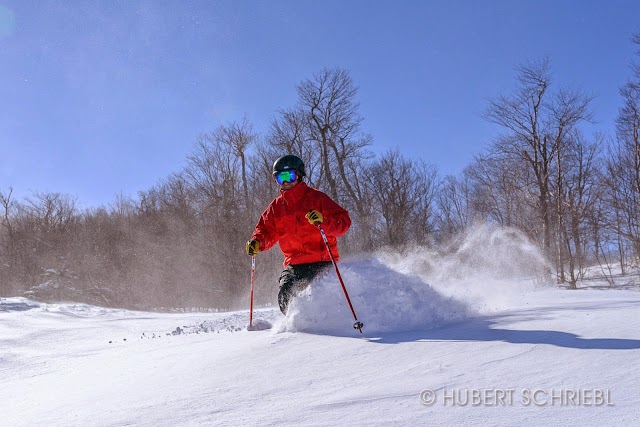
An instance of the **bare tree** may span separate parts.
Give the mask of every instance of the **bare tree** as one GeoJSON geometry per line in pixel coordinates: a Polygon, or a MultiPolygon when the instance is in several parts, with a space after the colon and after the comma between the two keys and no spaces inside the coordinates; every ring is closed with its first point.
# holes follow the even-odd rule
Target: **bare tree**
{"type": "Polygon", "coordinates": [[[471,224],[472,218],[470,195],[470,185],[468,176],[463,174],[461,178],[451,175],[446,176],[441,182],[436,194],[438,230],[439,239],[446,240],[461,232],[471,224]]]}
{"type": "Polygon", "coordinates": [[[356,99],[358,89],[354,84],[348,71],[340,68],[326,68],[297,85],[298,99],[297,105],[289,110],[280,110],[277,117],[273,120],[270,133],[267,139],[270,148],[262,152],[273,159],[281,155],[289,153],[300,156],[307,167],[307,181],[313,186],[326,192],[335,200],[349,210],[354,218],[354,231],[342,240],[353,239],[354,233],[358,235],[362,245],[370,246],[371,240],[369,218],[366,197],[367,186],[364,180],[364,167],[372,156],[365,148],[371,144],[371,136],[362,132],[361,128],[362,118],[358,113],[359,105],[356,99]]]}
{"type": "Polygon", "coordinates": [[[349,158],[356,155],[360,149],[368,145],[370,140],[360,134],[360,126],[363,118],[357,113],[359,105],[355,100],[357,89],[347,71],[343,69],[329,69],[325,68],[311,79],[305,80],[298,85],[299,107],[304,113],[308,124],[309,138],[314,141],[319,151],[324,179],[328,182],[330,194],[335,200],[339,200],[338,180],[347,187],[347,191],[353,196],[354,192],[349,189],[350,185],[346,172],[345,163],[349,158]]]}
{"type": "Polygon", "coordinates": [[[374,202],[373,209],[369,208],[370,217],[379,212],[379,217],[374,219],[381,224],[380,244],[395,246],[399,246],[413,242],[423,244],[433,231],[435,204],[435,191],[437,187],[437,173],[434,167],[419,160],[410,160],[405,158],[396,150],[391,150],[384,154],[370,166],[367,172],[370,187],[374,202]]]}
{"type": "Polygon", "coordinates": [[[518,75],[518,86],[514,94],[507,96],[501,96],[491,101],[484,115],[487,120],[505,128],[507,133],[495,143],[495,150],[511,157],[520,159],[523,165],[531,170],[535,178],[538,216],[542,230],[542,243],[547,255],[551,257],[553,201],[551,190],[554,173],[554,163],[562,146],[567,140],[568,136],[580,122],[591,120],[589,105],[592,99],[580,91],[562,89],[553,94],[549,92],[552,81],[549,58],[538,61],[526,63],[517,67],[518,75]]]}
{"type": "Polygon", "coordinates": [[[265,158],[269,165],[269,174],[271,171],[271,164],[279,157],[286,154],[294,154],[301,158],[305,163],[308,182],[315,187],[319,186],[323,178],[323,174],[321,156],[321,152],[318,148],[318,144],[312,139],[306,112],[300,108],[296,108],[289,110],[280,110],[276,118],[271,121],[271,129],[267,139],[268,147],[261,147],[265,158]]]}
{"type": "Polygon", "coordinates": [[[115,201],[109,205],[109,213],[114,216],[118,218],[123,218],[130,219],[135,213],[136,206],[136,202],[130,197],[126,196],[122,193],[116,195],[115,201]]]}
{"type": "Polygon", "coordinates": [[[310,79],[306,80],[298,85],[299,106],[305,113],[309,131],[309,137],[315,144],[320,153],[320,157],[324,178],[328,181],[330,195],[338,201],[340,197],[339,184],[345,187],[347,195],[353,200],[357,200],[357,195],[351,184],[351,178],[348,164],[350,160],[366,158],[368,154],[362,150],[370,144],[371,137],[361,132],[362,117],[358,114],[359,103],[355,100],[357,89],[347,71],[343,69],[325,69],[310,79]]]}
{"type": "Polygon", "coordinates": [[[242,185],[242,192],[244,205],[247,209],[251,207],[251,202],[249,196],[247,162],[247,150],[257,141],[258,135],[254,133],[252,125],[245,115],[241,122],[233,122],[226,126],[221,126],[214,132],[215,138],[230,148],[240,162],[240,170],[242,185]]]}
{"type": "Polygon", "coordinates": [[[611,148],[606,164],[606,171],[604,178],[607,188],[608,201],[613,213],[608,218],[607,225],[616,235],[616,244],[623,273],[628,258],[627,249],[627,243],[635,241],[640,232],[637,214],[639,208],[637,196],[633,189],[633,169],[628,155],[620,144],[611,148]]]}
{"type": "Polygon", "coordinates": [[[558,172],[556,185],[554,189],[557,198],[558,260],[560,279],[568,282],[571,287],[575,289],[577,280],[582,278],[586,264],[585,254],[593,235],[590,229],[595,212],[597,199],[600,195],[598,181],[600,174],[599,156],[601,144],[587,142],[577,133],[568,143],[563,146],[564,152],[558,158],[558,172]],[[568,267],[569,278],[566,280],[564,265],[568,261],[568,267]]]}
{"type": "Polygon", "coordinates": [[[33,196],[27,199],[25,204],[21,206],[22,211],[32,220],[42,233],[58,232],[66,229],[78,220],[79,214],[76,205],[76,198],[64,194],[56,193],[43,193],[35,192],[33,196]]]}
{"type": "Polygon", "coordinates": [[[536,203],[537,198],[532,196],[535,192],[535,182],[529,169],[521,167],[521,159],[507,153],[501,153],[492,147],[491,151],[476,156],[472,164],[464,170],[464,175],[469,179],[470,193],[469,199],[475,219],[480,219],[498,223],[502,226],[515,227],[519,228],[530,236],[539,235],[539,224],[535,219],[536,203]]]}
{"type": "Polygon", "coordinates": [[[0,191],[0,204],[1,214],[0,223],[2,226],[0,229],[0,294],[9,294],[12,289],[10,283],[10,279],[12,275],[12,269],[11,267],[14,262],[13,256],[14,250],[15,240],[12,222],[12,214],[13,204],[12,196],[13,190],[10,186],[6,194],[0,191]]]}
{"type": "Polygon", "coordinates": [[[13,230],[11,220],[11,212],[14,204],[12,198],[13,190],[10,186],[6,195],[0,191],[0,207],[2,210],[2,225],[6,231],[9,239],[11,239],[13,234],[13,230]]]}
{"type": "MultiPolygon", "coordinates": [[[[637,214],[640,210],[640,62],[632,64],[632,75],[628,82],[620,89],[620,93],[623,98],[623,105],[620,109],[616,123],[616,133],[619,145],[612,151],[608,165],[610,188],[614,195],[615,207],[618,217],[621,221],[621,232],[625,240],[630,241],[635,256],[640,256],[640,221],[637,214]]],[[[637,49],[636,53],[640,58],[640,33],[633,34],[632,41],[637,49]]]]}

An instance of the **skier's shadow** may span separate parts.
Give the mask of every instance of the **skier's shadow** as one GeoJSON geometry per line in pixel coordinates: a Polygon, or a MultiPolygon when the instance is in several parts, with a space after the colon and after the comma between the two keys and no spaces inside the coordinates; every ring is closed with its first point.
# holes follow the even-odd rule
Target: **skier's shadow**
{"type": "Polygon", "coordinates": [[[498,321],[497,317],[492,317],[472,320],[460,324],[429,330],[382,334],[378,337],[368,337],[370,342],[385,344],[395,344],[403,342],[449,342],[458,341],[462,342],[499,341],[517,344],[544,344],[567,348],[586,349],[629,350],[640,349],[640,340],[619,338],[584,338],[572,333],[550,330],[527,330],[505,329],[494,327],[498,321]]]}

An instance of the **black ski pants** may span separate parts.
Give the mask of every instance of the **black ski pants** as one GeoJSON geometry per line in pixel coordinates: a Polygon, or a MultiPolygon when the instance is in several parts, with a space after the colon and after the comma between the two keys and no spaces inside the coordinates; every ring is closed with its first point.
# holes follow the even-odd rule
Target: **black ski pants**
{"type": "Polygon", "coordinates": [[[323,272],[331,266],[333,262],[318,262],[314,263],[291,265],[287,266],[283,271],[280,277],[279,282],[280,290],[279,288],[278,300],[281,312],[286,315],[290,300],[308,287],[310,283],[318,274],[323,272]]]}

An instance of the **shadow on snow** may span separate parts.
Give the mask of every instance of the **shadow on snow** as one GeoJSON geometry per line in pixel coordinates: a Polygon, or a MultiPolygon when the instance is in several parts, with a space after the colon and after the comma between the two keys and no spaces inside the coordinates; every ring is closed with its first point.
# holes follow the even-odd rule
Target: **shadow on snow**
{"type": "Polygon", "coordinates": [[[506,329],[497,326],[506,318],[517,317],[520,322],[535,319],[539,320],[540,316],[535,317],[531,315],[523,317],[506,314],[494,316],[478,318],[468,321],[435,329],[382,334],[378,337],[368,337],[369,342],[384,344],[395,344],[403,342],[449,342],[456,341],[465,342],[498,341],[516,344],[538,344],[551,345],[565,348],[607,350],[629,350],[640,349],[640,340],[620,338],[585,338],[573,333],[553,330],[506,329]]]}

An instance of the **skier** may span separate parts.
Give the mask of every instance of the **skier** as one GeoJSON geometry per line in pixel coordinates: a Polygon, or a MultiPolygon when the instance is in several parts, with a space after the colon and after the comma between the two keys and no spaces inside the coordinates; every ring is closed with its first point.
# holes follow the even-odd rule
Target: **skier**
{"type": "Polygon", "coordinates": [[[273,165],[272,172],[275,180],[280,187],[280,195],[272,201],[262,214],[256,227],[245,248],[247,254],[252,256],[269,249],[279,242],[284,258],[284,269],[280,277],[278,300],[281,311],[285,316],[291,299],[307,287],[312,279],[333,264],[318,227],[321,223],[327,236],[328,242],[335,259],[339,257],[336,238],[345,234],[351,225],[351,220],[347,211],[322,192],[307,185],[303,180],[306,175],[304,162],[297,156],[289,154],[277,159],[273,165]]]}

